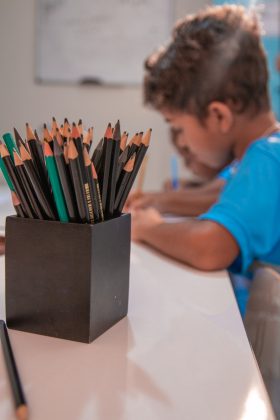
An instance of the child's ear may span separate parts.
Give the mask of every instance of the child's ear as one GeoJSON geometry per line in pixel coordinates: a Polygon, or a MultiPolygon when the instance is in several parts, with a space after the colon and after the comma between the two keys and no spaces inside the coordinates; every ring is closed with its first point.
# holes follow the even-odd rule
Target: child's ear
{"type": "Polygon", "coordinates": [[[218,130],[222,134],[227,134],[231,128],[232,127],[234,118],[233,119],[233,114],[229,107],[225,104],[221,102],[215,101],[210,103],[208,107],[208,117],[207,115],[208,124],[210,124],[212,128],[218,130]]]}

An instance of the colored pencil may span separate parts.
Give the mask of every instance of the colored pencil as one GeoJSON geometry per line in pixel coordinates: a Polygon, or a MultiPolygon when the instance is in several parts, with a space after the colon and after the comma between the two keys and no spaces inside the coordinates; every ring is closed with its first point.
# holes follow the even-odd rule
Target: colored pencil
{"type": "Polygon", "coordinates": [[[103,152],[104,138],[101,138],[94,151],[92,157],[92,162],[94,165],[97,172],[97,173],[101,173],[100,172],[102,161],[102,156],[103,152]]]}
{"type": "Polygon", "coordinates": [[[50,143],[45,142],[44,147],[44,152],[46,163],[47,168],[49,176],[56,205],[57,210],[60,221],[65,223],[70,221],[69,219],[63,192],[59,176],[54,157],[53,152],[49,144],[50,143]]]}
{"type": "Polygon", "coordinates": [[[0,148],[1,156],[4,164],[7,170],[9,176],[12,181],[15,191],[19,197],[21,202],[22,202],[23,208],[26,216],[30,218],[34,218],[34,216],[31,205],[29,201],[24,192],[24,189],[22,183],[17,174],[12,160],[9,153],[8,149],[2,144],[1,143],[0,148]]]}
{"type": "Polygon", "coordinates": [[[11,191],[12,202],[16,212],[17,216],[20,217],[24,218],[25,216],[23,208],[19,199],[17,195],[14,191],[11,191]]]}
{"type": "Polygon", "coordinates": [[[16,172],[17,170],[18,177],[21,181],[23,188],[24,191],[30,203],[32,210],[36,217],[42,220],[44,219],[44,217],[39,204],[31,183],[27,174],[26,169],[22,160],[19,155],[15,150],[13,154],[14,156],[14,160],[15,166],[16,172]]]}
{"type": "Polygon", "coordinates": [[[141,144],[137,152],[136,157],[136,158],[133,170],[131,173],[121,199],[116,209],[117,214],[121,213],[129,193],[132,187],[134,181],[137,175],[141,165],[149,146],[151,135],[152,130],[150,129],[146,132],[145,136],[143,136],[141,144]]]}
{"type": "Polygon", "coordinates": [[[15,149],[18,153],[18,148],[16,143],[11,134],[12,133],[6,133],[2,136],[4,141],[4,142],[8,150],[12,160],[13,160],[13,152],[15,149]]]}
{"type": "Polygon", "coordinates": [[[95,182],[94,181],[92,169],[91,164],[92,166],[92,164],[87,148],[84,146],[83,154],[87,177],[88,182],[93,206],[94,214],[94,220],[96,221],[100,221],[101,219],[100,211],[99,210],[98,195],[95,182]]]}
{"type": "Polygon", "coordinates": [[[120,154],[125,150],[127,142],[128,135],[129,134],[125,132],[127,131],[124,131],[121,137],[120,144],[120,154]]]}
{"type": "Polygon", "coordinates": [[[102,204],[104,213],[106,213],[107,207],[107,200],[108,186],[112,156],[113,147],[114,143],[112,130],[111,125],[112,124],[109,124],[104,137],[103,156],[103,172],[101,176],[102,182],[101,191],[102,204]]]}
{"type": "Polygon", "coordinates": [[[88,209],[87,201],[84,188],[83,179],[79,162],[78,153],[76,146],[71,138],[69,142],[68,152],[68,156],[73,183],[79,215],[82,223],[90,222],[90,217],[88,209]]]}
{"type": "Polygon", "coordinates": [[[42,209],[47,217],[51,220],[56,220],[57,218],[56,214],[56,210],[53,205],[53,201],[50,201],[49,196],[46,195],[42,186],[39,178],[37,172],[36,172],[30,155],[22,145],[20,148],[20,156],[24,163],[26,170],[35,192],[42,209]]]}
{"type": "Polygon", "coordinates": [[[42,187],[44,190],[46,195],[49,197],[49,190],[50,186],[49,181],[49,177],[46,169],[44,156],[41,141],[36,136],[31,127],[29,123],[26,123],[26,139],[27,137],[28,150],[31,156],[33,164],[37,172],[41,182],[42,187]]]}
{"type": "Polygon", "coordinates": [[[110,169],[108,181],[108,191],[107,195],[108,195],[106,207],[106,213],[108,217],[113,216],[115,199],[116,189],[117,178],[118,162],[120,150],[120,143],[121,137],[120,124],[119,119],[114,127],[113,140],[113,145],[111,159],[110,169]]]}
{"type": "MultiPolygon", "coordinates": [[[[55,137],[54,138],[54,155],[59,176],[61,184],[65,199],[70,221],[73,222],[78,222],[78,211],[73,191],[72,181],[70,176],[69,167],[66,162],[64,154],[62,150],[55,137]]],[[[64,152],[66,151],[67,145],[65,145],[64,152]]]]}
{"type": "Polygon", "coordinates": [[[49,143],[50,146],[53,151],[53,137],[48,129],[47,125],[44,122],[43,131],[43,140],[49,143]]]}
{"type": "Polygon", "coordinates": [[[15,140],[17,145],[18,151],[21,145],[22,145],[27,148],[28,147],[26,143],[22,138],[19,133],[16,129],[17,128],[14,128],[14,132],[15,140]]]}
{"type": "Polygon", "coordinates": [[[135,152],[130,159],[128,161],[124,167],[121,174],[117,188],[117,192],[114,206],[115,210],[118,208],[126,187],[130,176],[133,170],[135,162],[136,156],[135,152]]]}

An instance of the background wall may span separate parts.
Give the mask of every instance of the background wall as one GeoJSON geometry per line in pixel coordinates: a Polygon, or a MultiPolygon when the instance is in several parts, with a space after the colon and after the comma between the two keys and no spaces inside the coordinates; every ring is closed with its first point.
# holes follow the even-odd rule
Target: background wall
{"type": "MultiPolygon", "coordinates": [[[[53,115],[61,122],[66,115],[70,120],[76,120],[81,117],[86,125],[94,125],[96,132],[96,141],[102,136],[108,121],[115,122],[119,117],[123,128],[132,133],[141,129],[153,128],[153,137],[144,189],[156,189],[161,187],[162,181],[169,176],[169,158],[173,148],[169,145],[167,125],[157,113],[143,107],[141,87],[118,88],[94,87],[74,85],[37,85],[34,81],[35,25],[35,0],[0,0],[0,55],[1,59],[0,72],[0,98],[1,102],[0,123],[0,135],[11,130],[15,125],[24,135],[24,125],[26,121],[30,122],[34,128],[50,120],[53,115]]],[[[178,0],[173,2],[175,7],[175,17],[180,17],[186,14],[197,10],[205,5],[206,0],[178,0]]],[[[151,39],[151,51],[156,48],[151,39]]]]}

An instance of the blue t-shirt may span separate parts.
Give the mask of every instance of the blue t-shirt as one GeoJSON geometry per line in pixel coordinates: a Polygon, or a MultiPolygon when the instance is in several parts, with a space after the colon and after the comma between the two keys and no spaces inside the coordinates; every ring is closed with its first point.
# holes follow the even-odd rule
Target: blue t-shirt
{"type": "Polygon", "coordinates": [[[218,179],[221,179],[227,182],[233,177],[237,170],[239,164],[238,160],[234,160],[231,164],[227,165],[224,169],[221,170],[217,176],[218,179]]]}
{"type": "Polygon", "coordinates": [[[214,221],[225,227],[233,236],[239,245],[240,253],[238,257],[229,268],[230,276],[241,315],[244,317],[249,296],[251,273],[249,268],[255,261],[280,266],[280,134],[276,133],[268,138],[259,139],[250,145],[241,161],[228,179],[218,202],[214,205],[204,214],[198,218],[202,220],[206,219],[214,221]]]}
{"type": "Polygon", "coordinates": [[[240,247],[240,255],[228,270],[237,273],[247,273],[252,263],[256,261],[280,266],[280,134],[276,133],[269,137],[260,139],[251,144],[240,162],[236,172],[223,189],[219,201],[215,204],[205,213],[198,218],[214,221],[225,227],[234,237],[240,247]]]}

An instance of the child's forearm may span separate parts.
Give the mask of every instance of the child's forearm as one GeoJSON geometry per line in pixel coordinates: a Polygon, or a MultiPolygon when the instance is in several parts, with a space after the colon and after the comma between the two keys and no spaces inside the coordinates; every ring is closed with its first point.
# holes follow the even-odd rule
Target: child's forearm
{"type": "Polygon", "coordinates": [[[171,213],[175,215],[186,216],[197,216],[203,213],[209,209],[218,199],[219,195],[219,191],[213,192],[202,192],[196,191],[193,189],[189,191],[167,192],[162,195],[162,207],[163,212],[167,213],[171,213]]]}
{"type": "Polygon", "coordinates": [[[173,258],[199,269],[206,270],[212,270],[225,269],[232,263],[239,253],[239,249],[235,240],[226,229],[215,223],[210,221],[199,221],[196,220],[173,224],[162,223],[152,227],[143,229],[140,240],[150,245],[156,249],[173,258]]]}

